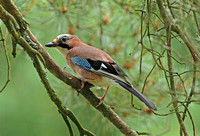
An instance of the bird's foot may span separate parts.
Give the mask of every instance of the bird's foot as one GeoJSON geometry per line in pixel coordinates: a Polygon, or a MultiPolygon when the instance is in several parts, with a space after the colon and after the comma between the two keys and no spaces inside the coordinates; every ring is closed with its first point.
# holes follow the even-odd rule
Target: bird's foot
{"type": "Polygon", "coordinates": [[[81,86],[80,89],[76,90],[78,91],[78,97],[80,92],[81,94],[81,92],[84,87],[85,81],[84,80],[80,78],[81,82],[81,86]]]}
{"type": "Polygon", "coordinates": [[[105,93],[104,94],[100,99],[100,101],[96,107],[100,106],[103,102],[107,93],[107,92],[109,88],[109,86],[108,86],[105,93]]]}
{"type": "Polygon", "coordinates": [[[104,99],[105,98],[101,97],[99,103],[95,106],[98,107],[103,103],[104,99]]]}
{"type": "Polygon", "coordinates": [[[81,82],[81,86],[79,90],[78,88],[78,96],[80,92],[81,94],[82,89],[84,88],[85,82],[91,81],[89,80],[91,79],[86,79],[82,77],[79,77],[79,78],[81,82]]]}

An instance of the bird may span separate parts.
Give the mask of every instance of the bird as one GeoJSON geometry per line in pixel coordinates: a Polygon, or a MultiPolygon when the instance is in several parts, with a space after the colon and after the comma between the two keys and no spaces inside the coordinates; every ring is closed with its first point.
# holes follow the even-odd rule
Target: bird
{"type": "Polygon", "coordinates": [[[157,110],[156,106],[140,92],[134,88],[130,81],[129,77],[125,73],[119,65],[105,52],[99,49],[92,46],[86,44],[80,40],[77,36],[69,34],[61,34],[54,39],[50,42],[44,45],[47,47],[53,47],[57,49],[65,58],[67,62],[67,63],[72,70],[80,76],[81,82],[81,89],[84,87],[84,83],[87,82],[99,87],[106,88],[106,90],[104,94],[100,99],[98,106],[103,102],[108,91],[110,87],[110,86],[115,85],[123,88],[133,94],[149,108],[153,110],[157,110]]]}

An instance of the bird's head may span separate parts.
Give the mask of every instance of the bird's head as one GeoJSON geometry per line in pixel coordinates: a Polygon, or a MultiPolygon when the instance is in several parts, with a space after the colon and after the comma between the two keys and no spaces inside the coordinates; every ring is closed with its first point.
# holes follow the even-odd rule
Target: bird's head
{"type": "Polygon", "coordinates": [[[68,50],[72,49],[73,48],[82,44],[81,40],[76,36],[74,35],[66,34],[62,34],[58,36],[53,40],[53,41],[46,44],[45,46],[48,47],[54,47],[60,51],[62,55],[66,56],[68,50]]]}

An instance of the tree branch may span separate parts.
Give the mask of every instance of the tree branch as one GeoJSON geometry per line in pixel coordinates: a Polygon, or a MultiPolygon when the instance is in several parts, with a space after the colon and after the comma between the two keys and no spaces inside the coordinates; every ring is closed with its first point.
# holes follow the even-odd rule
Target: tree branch
{"type": "Polygon", "coordinates": [[[69,131],[70,135],[71,136],[73,136],[73,131],[70,123],[69,122],[68,118],[66,117],[64,116],[66,115],[61,114],[60,109],[59,111],[63,118],[64,119],[69,131]]]}
{"type": "MultiPolygon", "coordinates": [[[[0,6],[0,17],[3,21],[10,33],[13,39],[25,49],[31,58],[38,73],[49,95],[52,100],[63,114],[70,117],[70,119],[73,119],[73,116],[71,116],[70,112],[64,107],[59,99],[51,87],[47,79],[46,75],[41,66],[37,58],[37,56],[39,56],[37,52],[39,52],[44,60],[47,68],[49,71],[62,81],[69,85],[73,88],[77,90],[80,86],[80,80],[66,72],[65,71],[65,70],[57,65],[38,41],[28,28],[27,28],[26,32],[28,33],[23,33],[23,37],[22,37],[18,34],[10,19],[10,14],[9,14],[4,10],[2,6],[0,6]],[[34,49],[30,46],[29,45],[24,38],[23,39],[24,36],[34,43],[36,43],[37,47],[34,47],[34,49]]],[[[123,134],[131,136],[136,136],[138,135],[136,131],[132,130],[125,122],[121,120],[117,114],[108,106],[104,104],[102,104],[98,107],[95,106],[99,103],[99,99],[88,89],[92,86],[88,84],[87,83],[81,92],[81,93],[91,104],[91,105],[99,111],[119,129],[123,134]]],[[[16,8],[15,6],[11,6],[8,8],[7,6],[7,11],[11,11],[11,13],[14,17],[17,20],[21,20],[21,15],[15,15],[21,13],[17,12],[13,12],[17,9],[16,8]]],[[[5,4],[4,0],[3,3],[4,7],[6,5],[8,1],[7,0],[5,4]]],[[[84,133],[89,135],[90,134],[85,131],[84,133]]],[[[75,123],[74,121],[75,125],[79,125],[75,123]]],[[[2,0],[0,1],[2,4],[2,0]]]]}
{"type": "Polygon", "coordinates": [[[3,34],[1,26],[0,25],[0,30],[1,40],[0,41],[2,41],[5,54],[6,58],[7,66],[7,79],[4,85],[0,91],[0,93],[5,89],[10,81],[10,63],[7,50],[5,46],[5,38],[3,34]]]}
{"type": "MultiPolygon", "coordinates": [[[[188,114],[190,114],[188,108],[193,95],[194,95],[195,91],[196,79],[196,64],[194,64],[194,67],[193,78],[191,90],[188,98],[187,99],[186,105],[183,104],[185,107],[182,117],[183,122],[184,121],[186,116],[186,112],[188,112],[188,114]]],[[[194,125],[193,126],[194,134],[195,136],[195,129],[194,125]]],[[[182,130],[180,130],[181,136],[182,134],[182,130]]],[[[194,121],[191,119],[192,122],[194,121]]],[[[194,124],[193,122],[192,125],[193,124],[194,124]]]]}
{"type": "MultiPolygon", "coordinates": [[[[196,51],[193,47],[192,43],[188,37],[189,37],[186,32],[181,31],[181,30],[178,25],[174,24],[173,20],[168,16],[161,0],[157,0],[157,4],[161,15],[163,20],[164,20],[165,29],[166,27],[167,29],[170,25],[172,31],[176,32],[185,44],[189,50],[192,57],[195,62],[199,61],[199,58],[198,53],[194,52],[196,51]]],[[[167,13],[171,15],[169,16],[173,16],[169,13],[167,13]]],[[[168,6],[170,6],[169,4],[168,6]]]]}
{"type": "MultiPolygon", "coordinates": [[[[104,117],[105,117],[117,127],[123,134],[133,136],[137,136],[137,132],[133,130],[122,120],[119,117],[111,108],[111,107],[105,104],[104,103],[97,107],[96,108],[97,104],[98,106],[99,100],[89,89],[91,86],[91,85],[86,83],[84,87],[80,93],[82,95],[88,100],[93,107],[102,113],[104,117]]],[[[43,47],[37,40],[30,30],[29,29],[27,30],[31,39],[39,45],[38,51],[40,52],[45,60],[46,64],[48,70],[59,79],[65,83],[69,85],[73,88],[77,90],[79,89],[81,85],[81,81],[77,78],[73,76],[66,72],[63,68],[59,67],[51,57],[46,51],[43,47]]]]}
{"type": "Polygon", "coordinates": [[[55,104],[58,108],[61,114],[65,121],[67,118],[67,116],[73,121],[79,130],[81,136],[85,134],[89,136],[94,136],[94,134],[93,134],[87,130],[82,127],[75,116],[74,115],[70,110],[66,109],[60,100],[55,93],[50,84],[46,76],[46,74],[41,65],[40,64],[40,63],[37,56],[38,56],[38,53],[29,45],[27,41],[18,34],[14,28],[14,27],[10,20],[6,20],[10,18],[10,14],[5,11],[1,5],[0,6],[0,17],[3,21],[7,28],[11,28],[8,30],[12,36],[16,41],[16,43],[20,44],[25,50],[33,62],[33,64],[38,73],[43,84],[47,91],[47,92],[51,99],[55,104]]]}
{"type": "Polygon", "coordinates": [[[181,128],[184,133],[185,136],[188,136],[188,133],[187,132],[184,124],[180,114],[179,111],[178,104],[177,106],[177,101],[176,92],[174,79],[173,74],[173,68],[171,54],[171,28],[170,25],[167,29],[167,44],[169,48],[167,51],[168,68],[169,69],[170,85],[170,91],[174,92],[169,94],[171,94],[173,106],[174,106],[176,115],[181,128]]]}

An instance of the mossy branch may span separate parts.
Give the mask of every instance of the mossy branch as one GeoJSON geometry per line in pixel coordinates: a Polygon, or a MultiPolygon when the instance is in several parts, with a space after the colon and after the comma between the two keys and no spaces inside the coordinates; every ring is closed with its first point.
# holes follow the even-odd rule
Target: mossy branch
{"type": "Polygon", "coordinates": [[[20,36],[14,28],[14,27],[11,21],[6,19],[9,19],[10,14],[5,11],[1,5],[0,8],[0,12],[4,14],[0,14],[0,17],[3,21],[7,28],[12,28],[8,30],[16,42],[17,43],[23,47],[33,62],[33,64],[38,73],[43,84],[47,91],[47,92],[51,99],[55,104],[58,108],[60,113],[64,119],[65,121],[68,116],[71,119],[77,127],[80,133],[80,135],[83,135],[94,136],[94,134],[87,130],[82,127],[79,122],[75,116],[69,109],[65,108],[65,107],[55,93],[50,84],[47,78],[46,74],[41,65],[38,58],[38,52],[32,48],[24,38],[20,36]]]}
{"type": "MultiPolygon", "coordinates": [[[[51,99],[56,105],[63,117],[67,117],[67,116],[75,123],[79,130],[81,136],[82,135],[93,135],[92,133],[82,127],[74,115],[70,110],[66,109],[55,93],[51,86],[41,65],[40,65],[38,57],[40,58],[42,55],[42,60],[44,59],[45,64],[47,69],[54,75],[62,81],[69,85],[76,90],[79,89],[81,84],[79,79],[73,76],[68,73],[62,68],[57,65],[49,55],[43,47],[37,40],[30,30],[27,28],[24,32],[19,34],[14,26],[13,20],[9,19],[12,18],[11,14],[13,15],[16,20],[20,27],[21,24],[18,23],[23,23],[23,28],[26,27],[22,17],[15,6],[11,6],[9,7],[7,6],[7,2],[12,5],[14,4],[10,1],[2,0],[0,2],[4,7],[0,6],[0,17],[6,26],[11,35],[13,40],[18,44],[24,48],[32,60],[35,67],[51,99]],[[24,37],[28,38],[30,41],[34,42],[37,46],[37,48],[32,48],[28,42],[24,38],[24,37]],[[10,14],[7,12],[9,10],[10,14]],[[6,9],[7,11],[4,10],[6,9]]],[[[92,106],[102,113],[104,117],[105,117],[117,127],[123,134],[131,136],[137,136],[138,134],[137,132],[133,130],[122,120],[119,117],[110,107],[104,104],[102,104],[98,107],[95,106],[99,103],[99,99],[88,89],[92,86],[90,84],[86,84],[81,93],[91,104],[92,106]]]]}

